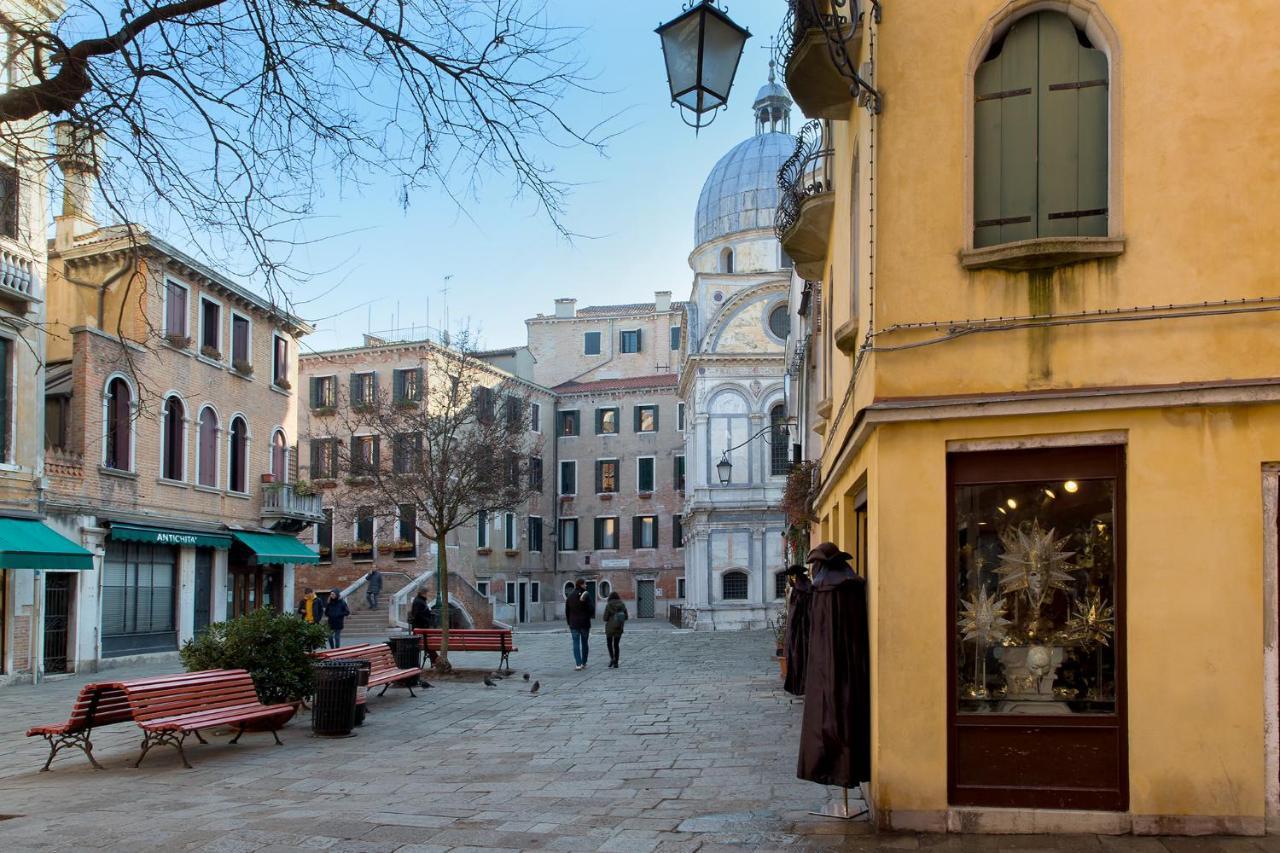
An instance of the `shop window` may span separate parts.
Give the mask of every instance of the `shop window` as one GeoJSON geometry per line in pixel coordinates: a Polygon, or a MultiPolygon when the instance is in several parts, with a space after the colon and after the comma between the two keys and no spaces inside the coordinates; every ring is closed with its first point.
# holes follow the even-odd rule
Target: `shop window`
{"type": "Polygon", "coordinates": [[[561,436],[578,436],[580,432],[579,412],[575,410],[571,411],[562,411],[558,413],[557,433],[561,436]]]}
{"type": "Polygon", "coordinates": [[[654,432],[658,430],[659,417],[657,405],[639,405],[634,407],[634,429],[636,433],[650,432],[654,432]]]}
{"type": "Polygon", "coordinates": [[[635,516],[633,520],[633,549],[654,549],[658,547],[658,532],[656,516],[635,516]]]}
{"type": "Polygon", "coordinates": [[[162,477],[169,480],[180,481],[184,479],[185,445],[185,409],[180,399],[176,396],[170,396],[165,399],[163,422],[162,477]]]}
{"type": "Polygon", "coordinates": [[[537,516],[529,516],[527,522],[527,527],[528,549],[532,552],[542,552],[542,518],[537,516]]]}
{"type": "Polygon", "coordinates": [[[583,349],[584,355],[599,355],[601,352],[601,332],[596,331],[584,332],[584,347],[583,349]]]}
{"type": "Polygon", "coordinates": [[[598,517],[594,520],[595,536],[595,550],[615,550],[619,547],[618,536],[618,517],[598,517]]]}
{"type": "Polygon", "coordinates": [[[649,493],[654,491],[655,471],[655,459],[652,457],[641,457],[637,459],[637,490],[641,493],[649,493]]]}
{"type": "Polygon", "coordinates": [[[205,406],[200,413],[198,425],[197,448],[197,485],[216,488],[218,484],[218,445],[219,423],[217,414],[211,407],[205,406]]]}
{"type": "Polygon", "coordinates": [[[272,439],[270,463],[274,482],[281,484],[288,482],[289,454],[287,440],[282,430],[275,430],[272,439]]]}
{"type": "Polygon", "coordinates": [[[789,438],[789,431],[787,426],[785,408],[783,404],[777,404],[770,411],[771,434],[770,439],[770,471],[773,476],[784,476],[789,473],[791,466],[789,452],[790,447],[789,438]]]}
{"type": "Polygon", "coordinates": [[[1108,232],[1108,101],[1109,71],[1107,58],[1064,13],[1043,10],[1016,21],[1004,36],[995,42],[974,75],[974,247],[983,247],[1042,237],[1105,236],[1108,232]]]}
{"type": "Polygon", "coordinates": [[[132,418],[133,396],[131,388],[124,378],[117,377],[108,382],[106,400],[104,447],[104,465],[108,468],[124,471],[132,470],[132,435],[133,423],[132,418]]]}
{"type": "Polygon", "coordinates": [[[18,170],[12,166],[0,166],[0,236],[15,240],[19,239],[19,196],[20,184],[18,170]]]}
{"type": "Polygon", "coordinates": [[[561,551],[574,551],[578,550],[578,522],[576,518],[562,518],[558,520],[558,549],[561,551]]]}
{"type": "Polygon", "coordinates": [[[243,417],[237,416],[231,422],[229,439],[228,472],[228,487],[230,491],[240,493],[247,493],[248,488],[247,473],[248,430],[246,422],[243,417]]]}
{"type": "Polygon", "coordinates": [[[748,577],[745,572],[737,571],[729,571],[722,574],[722,599],[727,600],[748,600],[748,577]]]}
{"type": "Polygon", "coordinates": [[[102,596],[102,647],[105,658],[150,652],[177,650],[176,619],[176,548],[165,546],[108,540],[103,565],[102,596]]]}
{"type": "Polygon", "coordinates": [[[634,330],[627,330],[619,332],[619,348],[621,353],[637,353],[641,352],[641,330],[638,329],[634,330]]]}
{"type": "Polygon", "coordinates": [[[610,407],[596,409],[596,434],[600,435],[607,434],[617,434],[619,431],[619,411],[617,407],[610,407]]]}
{"type": "Polygon", "coordinates": [[[596,492],[600,494],[618,493],[618,479],[619,461],[615,459],[596,460],[596,492]]]}

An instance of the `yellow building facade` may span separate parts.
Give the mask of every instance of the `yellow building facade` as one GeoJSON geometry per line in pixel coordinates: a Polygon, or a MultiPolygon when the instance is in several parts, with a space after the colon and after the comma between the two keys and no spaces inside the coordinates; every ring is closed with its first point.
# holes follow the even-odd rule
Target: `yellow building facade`
{"type": "Polygon", "coordinates": [[[793,164],[792,204],[778,231],[806,283],[795,326],[808,330],[795,377],[809,456],[818,461],[814,541],[829,538],[854,555],[869,579],[874,767],[866,792],[881,827],[956,831],[1263,832],[1279,813],[1276,499],[1280,452],[1279,162],[1273,155],[1280,126],[1280,58],[1255,35],[1280,29],[1280,5],[1238,3],[1189,19],[1141,0],[903,0],[880,7],[795,0],[785,82],[815,128],[810,153],[793,164]]]}

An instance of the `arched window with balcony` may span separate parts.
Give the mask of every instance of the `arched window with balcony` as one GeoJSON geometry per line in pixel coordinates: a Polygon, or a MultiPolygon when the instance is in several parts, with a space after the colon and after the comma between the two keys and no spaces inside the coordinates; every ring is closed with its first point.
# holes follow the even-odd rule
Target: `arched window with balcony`
{"type": "Polygon", "coordinates": [[[247,475],[248,429],[245,419],[241,416],[236,416],[231,420],[229,436],[228,473],[228,489],[233,492],[244,493],[248,492],[247,475]]]}
{"type": "Polygon", "coordinates": [[[162,452],[162,467],[161,476],[165,479],[176,481],[185,480],[186,434],[186,420],[185,407],[179,397],[175,394],[165,398],[163,413],[162,452]]]}
{"type": "Polygon", "coordinates": [[[1107,53],[1094,44],[1085,30],[1063,12],[1049,9],[1022,16],[992,42],[974,73],[973,169],[973,246],[979,248],[1038,238],[1107,236],[1109,224],[1109,109],[1110,65],[1107,53]]]}
{"type": "Polygon", "coordinates": [[[218,441],[219,425],[218,416],[212,407],[206,405],[200,412],[198,423],[197,450],[197,485],[213,488],[218,487],[218,441]]]}
{"type": "Polygon", "coordinates": [[[273,433],[271,448],[270,469],[275,483],[284,483],[288,481],[289,459],[289,452],[286,438],[283,430],[278,429],[273,433]]]}
{"type": "Polygon", "coordinates": [[[735,570],[726,572],[722,576],[722,599],[727,600],[747,600],[749,596],[749,588],[748,577],[745,572],[735,570]]]}
{"type": "Polygon", "coordinates": [[[104,452],[103,463],[105,467],[116,470],[132,471],[133,424],[132,420],[133,406],[133,391],[128,382],[122,377],[115,377],[108,381],[105,394],[104,431],[104,452]]]}

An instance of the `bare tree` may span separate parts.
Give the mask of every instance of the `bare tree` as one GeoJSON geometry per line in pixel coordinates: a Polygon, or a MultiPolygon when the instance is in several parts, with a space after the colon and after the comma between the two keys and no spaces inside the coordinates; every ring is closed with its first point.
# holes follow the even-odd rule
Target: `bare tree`
{"type": "Polygon", "coordinates": [[[530,472],[527,460],[540,449],[529,429],[527,396],[517,382],[476,357],[465,340],[448,348],[432,345],[415,368],[397,370],[392,389],[361,384],[334,406],[343,430],[352,439],[337,441],[336,455],[347,475],[344,515],[354,519],[357,506],[368,506],[376,517],[395,518],[401,506],[413,506],[417,532],[435,544],[442,634],[441,651],[435,667],[444,671],[452,669],[448,659],[448,535],[487,512],[515,510],[541,488],[539,471],[530,472]]]}
{"type": "Polygon", "coordinates": [[[117,220],[184,230],[187,240],[209,254],[248,252],[271,289],[296,270],[289,261],[300,240],[299,224],[313,212],[322,177],[335,174],[349,183],[380,173],[396,180],[403,205],[419,187],[434,186],[460,202],[494,172],[512,181],[516,195],[528,194],[562,233],[569,233],[562,214],[568,184],[557,178],[546,154],[562,147],[603,144],[600,126],[577,127],[560,112],[562,96],[587,84],[574,45],[578,31],[553,25],[539,0],[78,0],[56,23],[0,12],[17,78],[0,95],[0,143],[29,160],[44,157],[40,127],[61,118],[89,131],[101,156],[97,178],[103,199],[117,220]]]}

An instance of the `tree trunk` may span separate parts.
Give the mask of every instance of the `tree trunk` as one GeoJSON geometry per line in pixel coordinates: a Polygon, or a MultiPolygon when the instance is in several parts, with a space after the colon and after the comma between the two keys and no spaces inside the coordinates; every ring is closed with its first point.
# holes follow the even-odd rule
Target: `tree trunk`
{"type": "Polygon", "coordinates": [[[450,673],[453,669],[448,659],[450,616],[447,552],[445,537],[441,536],[437,540],[437,587],[441,604],[440,620],[441,636],[440,648],[434,668],[441,673],[450,673]]]}

